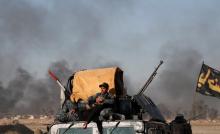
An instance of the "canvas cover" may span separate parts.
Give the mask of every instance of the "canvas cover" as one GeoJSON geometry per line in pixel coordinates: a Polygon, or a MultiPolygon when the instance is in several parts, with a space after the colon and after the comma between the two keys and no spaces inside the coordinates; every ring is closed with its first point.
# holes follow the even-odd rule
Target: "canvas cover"
{"type": "Polygon", "coordinates": [[[73,88],[72,91],[71,97],[70,97],[72,101],[77,101],[80,99],[85,100],[85,102],[88,98],[89,97],[101,91],[100,87],[98,86],[104,82],[105,82],[109,84],[109,92],[114,95],[121,94],[124,92],[123,82],[123,72],[117,67],[112,67],[110,68],[104,68],[88,70],[80,71],[75,73],[74,78],[72,81],[73,88]]]}

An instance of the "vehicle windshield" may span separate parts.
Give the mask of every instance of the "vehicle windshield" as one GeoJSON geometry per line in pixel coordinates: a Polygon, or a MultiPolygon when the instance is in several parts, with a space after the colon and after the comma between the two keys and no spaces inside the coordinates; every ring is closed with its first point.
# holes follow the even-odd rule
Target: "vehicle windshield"
{"type": "Polygon", "coordinates": [[[103,130],[104,134],[135,134],[134,128],[132,127],[118,127],[114,129],[114,127],[107,127],[109,128],[104,128],[104,132],[103,130]]]}
{"type": "MultiPolygon", "coordinates": [[[[114,127],[108,127],[106,128],[107,127],[103,128],[103,134],[135,134],[134,128],[132,127],[118,127],[114,129],[114,127]]],[[[65,134],[74,134],[72,133],[77,134],[93,134],[93,128],[89,128],[85,129],[81,128],[72,128],[68,130],[65,134]]],[[[67,128],[60,128],[59,130],[59,134],[63,134],[66,129],[67,128]]]]}
{"type": "Polygon", "coordinates": [[[66,134],[74,134],[72,133],[77,134],[93,134],[92,129],[93,128],[82,129],[84,128],[72,128],[67,131],[66,128],[60,128],[59,130],[59,134],[63,134],[64,132],[65,131],[67,132],[64,133],[66,134]]]}

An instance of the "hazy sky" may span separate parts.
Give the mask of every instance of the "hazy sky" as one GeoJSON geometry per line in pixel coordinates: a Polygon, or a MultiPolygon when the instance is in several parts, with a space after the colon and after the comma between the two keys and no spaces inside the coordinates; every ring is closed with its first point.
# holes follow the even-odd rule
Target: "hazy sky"
{"type": "Polygon", "coordinates": [[[180,1],[174,0],[166,1],[144,0],[46,0],[15,0],[11,1],[7,0],[0,0],[0,7],[0,81],[2,81],[4,86],[15,76],[16,69],[20,67],[26,70],[37,78],[45,78],[49,65],[54,62],[64,60],[68,62],[70,68],[92,68],[101,66],[118,65],[123,69],[130,86],[128,86],[130,93],[135,93],[134,89],[140,88],[144,82],[162,58],[165,62],[161,69],[157,78],[153,83],[152,90],[153,98],[160,101],[160,96],[164,96],[165,100],[170,96],[163,93],[167,90],[162,91],[155,88],[170,84],[167,88],[174,88],[178,89],[182,82],[176,87],[171,86],[178,78],[180,74],[183,81],[189,80],[190,85],[188,91],[192,90],[196,80],[202,61],[220,70],[219,49],[220,51],[220,0],[190,0],[180,1]],[[175,75],[170,74],[174,69],[175,75]],[[168,78],[169,82],[163,83],[168,78]],[[189,74],[185,77],[188,72],[189,74]]]}

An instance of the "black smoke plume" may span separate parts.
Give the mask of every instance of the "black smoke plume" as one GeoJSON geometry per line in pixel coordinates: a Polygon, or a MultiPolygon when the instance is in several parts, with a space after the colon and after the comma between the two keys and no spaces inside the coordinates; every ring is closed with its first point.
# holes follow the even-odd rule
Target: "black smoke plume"
{"type": "MultiPolygon", "coordinates": [[[[47,76],[45,79],[38,79],[29,73],[28,71],[21,68],[18,68],[14,78],[10,81],[8,85],[5,87],[0,83],[0,93],[1,91],[0,98],[1,102],[0,104],[1,114],[53,114],[59,108],[60,100],[59,96],[60,92],[59,86],[55,84],[57,83],[51,79],[48,74],[44,74],[47,76]]],[[[49,68],[55,73],[62,82],[64,85],[68,78],[72,73],[72,72],[68,65],[66,61],[62,60],[63,61],[58,61],[51,64],[49,68]]]]}
{"type": "Polygon", "coordinates": [[[218,109],[213,106],[219,104],[215,101],[217,98],[205,96],[201,95],[195,91],[199,73],[203,62],[203,57],[201,53],[193,47],[187,46],[178,47],[174,45],[165,45],[161,50],[160,57],[165,61],[164,65],[157,76],[156,82],[152,84],[152,89],[150,89],[150,94],[154,97],[156,96],[155,100],[158,101],[160,107],[165,116],[169,117],[174,116],[179,113],[183,114],[189,118],[197,115],[202,113],[203,111],[204,115],[199,118],[217,118],[218,109]],[[214,109],[212,113],[210,109],[214,109]],[[193,111],[195,108],[197,112],[193,111]]]}

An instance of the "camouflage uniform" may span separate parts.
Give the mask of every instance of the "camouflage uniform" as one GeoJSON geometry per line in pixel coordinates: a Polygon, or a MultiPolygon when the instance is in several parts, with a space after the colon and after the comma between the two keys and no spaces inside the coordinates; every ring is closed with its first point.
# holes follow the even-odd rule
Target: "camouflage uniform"
{"type": "Polygon", "coordinates": [[[60,109],[56,115],[55,120],[57,120],[61,122],[70,122],[74,121],[79,120],[79,119],[78,115],[76,111],[73,113],[69,112],[73,109],[77,110],[77,108],[76,104],[75,104],[69,100],[66,100],[63,105],[62,109],[60,109]]]}
{"type": "Polygon", "coordinates": [[[107,118],[105,117],[109,117],[112,112],[112,109],[111,108],[114,102],[114,97],[107,92],[107,93],[104,94],[98,93],[96,95],[89,97],[88,101],[89,105],[94,105],[91,110],[91,112],[88,117],[87,122],[88,123],[92,121],[93,120],[97,120],[101,119],[102,120],[107,118]],[[103,104],[96,104],[96,98],[98,97],[102,97],[104,100],[103,104]],[[99,116],[100,114],[100,118],[99,116]]]}

